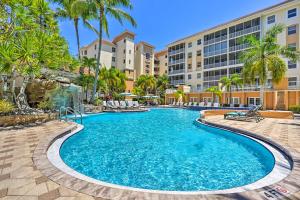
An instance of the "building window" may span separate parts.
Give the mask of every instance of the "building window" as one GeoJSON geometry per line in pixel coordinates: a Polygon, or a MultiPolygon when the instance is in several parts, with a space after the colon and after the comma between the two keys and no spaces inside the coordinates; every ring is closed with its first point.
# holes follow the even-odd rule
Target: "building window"
{"type": "Polygon", "coordinates": [[[297,25],[293,25],[293,26],[288,27],[288,35],[296,34],[297,33],[296,26],[297,25]]]}
{"type": "Polygon", "coordinates": [[[201,62],[197,62],[197,68],[201,68],[202,63],[201,62]]]}
{"type": "Polygon", "coordinates": [[[292,50],[296,51],[297,48],[296,43],[290,43],[292,44],[288,44],[288,48],[292,50]]]}
{"type": "Polygon", "coordinates": [[[116,48],[114,47],[112,47],[112,52],[116,52],[116,48]]]}
{"type": "Polygon", "coordinates": [[[124,65],[126,62],[125,58],[123,61],[124,65]]]}
{"type": "Polygon", "coordinates": [[[84,53],[84,55],[87,55],[87,50],[85,50],[84,53]]]}
{"type": "Polygon", "coordinates": [[[115,62],[115,57],[112,57],[112,62],[115,62]]]}
{"type": "Polygon", "coordinates": [[[96,58],[96,53],[94,56],[95,60],[96,58]]]}
{"type": "Polygon", "coordinates": [[[201,79],[201,73],[197,73],[197,79],[201,79]]]}
{"type": "Polygon", "coordinates": [[[129,50],[129,54],[131,54],[131,50],[129,50]]]}
{"type": "Polygon", "coordinates": [[[190,74],[188,74],[188,78],[189,80],[192,79],[192,75],[190,74]]]}
{"type": "Polygon", "coordinates": [[[202,44],[202,40],[200,39],[197,40],[197,45],[201,45],[202,44]]]}
{"type": "Polygon", "coordinates": [[[273,16],[269,16],[267,19],[267,23],[270,24],[275,23],[275,15],[271,15],[273,16]]]}
{"type": "Polygon", "coordinates": [[[248,100],[248,105],[260,105],[260,98],[254,97],[249,97],[248,100]]]}
{"type": "Polygon", "coordinates": [[[126,43],[126,39],[124,39],[124,43],[126,43]]]}
{"type": "Polygon", "coordinates": [[[232,101],[230,101],[234,104],[240,104],[240,98],[238,97],[232,97],[232,101]]]}
{"type": "Polygon", "coordinates": [[[297,15],[297,10],[295,7],[294,9],[288,10],[288,18],[296,17],[297,15]]]}
{"type": "Polygon", "coordinates": [[[189,53],[188,54],[188,58],[192,58],[192,52],[191,52],[189,53]]]}
{"type": "Polygon", "coordinates": [[[291,61],[288,61],[288,69],[293,69],[297,68],[297,64],[291,61]]]}
{"type": "Polygon", "coordinates": [[[201,56],[202,55],[202,51],[200,50],[197,51],[197,56],[201,56]]]}
{"type": "Polygon", "coordinates": [[[95,45],[94,47],[95,51],[97,49],[97,45],[95,45]]]}
{"type": "Polygon", "coordinates": [[[188,43],[188,48],[191,48],[192,46],[192,42],[188,43]]]}
{"type": "Polygon", "coordinates": [[[146,59],[150,59],[150,53],[146,53],[146,55],[145,53],[146,59]]]}
{"type": "Polygon", "coordinates": [[[123,53],[126,54],[126,50],[124,48],[123,53]]]}
{"type": "Polygon", "coordinates": [[[165,54],[165,58],[168,58],[167,54],[166,56],[165,54]]]}
{"type": "Polygon", "coordinates": [[[188,64],[188,69],[192,69],[192,64],[188,64]]]}
{"type": "Polygon", "coordinates": [[[297,77],[292,77],[288,78],[288,86],[291,87],[297,86],[297,77]]]}
{"type": "Polygon", "coordinates": [[[131,64],[131,60],[129,58],[129,64],[131,64]]]}
{"type": "Polygon", "coordinates": [[[201,84],[197,84],[197,90],[200,91],[201,89],[201,84]]]}
{"type": "Polygon", "coordinates": [[[165,67],[166,66],[169,64],[165,63],[165,67]]]}

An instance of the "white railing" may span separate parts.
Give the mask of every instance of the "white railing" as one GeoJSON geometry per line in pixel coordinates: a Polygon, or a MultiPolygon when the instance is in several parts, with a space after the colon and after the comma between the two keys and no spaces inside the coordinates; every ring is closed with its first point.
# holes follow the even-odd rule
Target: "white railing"
{"type": "Polygon", "coordinates": [[[251,27],[243,30],[232,33],[229,34],[229,38],[231,38],[229,39],[237,37],[251,33],[256,32],[260,30],[260,25],[252,27],[251,27]]]}
{"type": "Polygon", "coordinates": [[[229,62],[229,66],[230,65],[242,64],[242,61],[238,60],[230,60],[229,62]]]}
{"type": "Polygon", "coordinates": [[[185,73],[185,69],[181,69],[179,70],[175,70],[169,71],[169,75],[178,74],[185,73]]]}
{"type": "Polygon", "coordinates": [[[228,75],[219,75],[217,76],[212,76],[204,77],[204,81],[217,81],[221,79],[222,77],[226,77],[228,75]]]}
{"type": "Polygon", "coordinates": [[[72,119],[76,121],[76,120],[80,119],[80,123],[82,124],[82,120],[83,116],[82,116],[81,112],[77,111],[70,107],[66,107],[62,106],[64,107],[60,107],[59,112],[59,118],[60,120],[69,121],[69,119],[73,120],[72,119]],[[71,116],[68,115],[71,114],[71,116]]]}
{"type": "Polygon", "coordinates": [[[222,54],[227,53],[227,48],[225,49],[223,49],[211,52],[206,52],[204,53],[204,57],[208,57],[222,54]]]}
{"type": "Polygon", "coordinates": [[[169,61],[169,65],[171,65],[183,63],[185,62],[185,59],[181,59],[177,60],[173,60],[169,61]]]}
{"type": "Polygon", "coordinates": [[[227,39],[227,35],[225,36],[223,36],[216,38],[210,40],[204,41],[204,45],[208,45],[222,41],[223,41],[227,39]]]}
{"type": "Polygon", "coordinates": [[[171,85],[175,85],[184,84],[184,80],[171,80],[170,83],[171,85]]]}
{"type": "Polygon", "coordinates": [[[221,62],[212,64],[204,65],[204,69],[208,69],[218,67],[227,66],[227,61],[223,61],[225,62],[221,62]]]}
{"type": "Polygon", "coordinates": [[[246,49],[250,47],[250,45],[248,44],[240,44],[242,45],[233,46],[229,48],[229,52],[237,51],[246,49]]]}
{"type": "Polygon", "coordinates": [[[185,52],[185,48],[181,48],[181,49],[170,51],[168,52],[169,56],[176,55],[174,54],[184,53],[185,52]]]}

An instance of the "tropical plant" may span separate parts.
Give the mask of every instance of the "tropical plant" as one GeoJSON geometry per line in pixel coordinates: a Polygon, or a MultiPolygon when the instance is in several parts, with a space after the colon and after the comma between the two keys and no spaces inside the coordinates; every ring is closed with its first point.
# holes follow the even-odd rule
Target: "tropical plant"
{"type": "Polygon", "coordinates": [[[88,5],[89,4],[84,3],[83,4],[81,0],[51,0],[54,2],[58,4],[59,6],[56,10],[56,17],[73,21],[76,37],[78,58],[79,60],[81,59],[80,48],[80,42],[79,29],[78,27],[80,18],[82,18],[84,22],[84,23],[89,25],[89,27],[92,27],[86,19],[89,18],[90,11],[88,5]]]}
{"type": "Polygon", "coordinates": [[[85,92],[86,98],[87,103],[88,101],[88,90],[91,89],[92,84],[94,80],[94,77],[90,75],[81,74],[76,80],[76,83],[81,86],[82,86],[85,92]]]}
{"type": "Polygon", "coordinates": [[[150,93],[155,91],[156,85],[156,80],[154,76],[150,75],[141,75],[137,80],[135,84],[136,87],[138,87],[143,90],[143,95],[147,95],[150,94],[150,93]]]}
{"type": "Polygon", "coordinates": [[[179,91],[178,89],[175,93],[175,99],[178,101],[183,102],[185,97],[185,95],[184,91],[179,89],[179,91]]]}
{"type": "Polygon", "coordinates": [[[287,58],[295,62],[299,59],[299,52],[291,48],[284,46],[279,46],[277,36],[286,28],[282,25],[278,24],[273,26],[272,28],[267,31],[264,37],[260,39],[253,36],[249,36],[245,38],[245,42],[251,47],[243,53],[240,60],[244,63],[244,67],[242,72],[245,83],[249,83],[252,84],[258,79],[260,86],[260,96],[261,104],[264,105],[264,90],[269,74],[270,74],[273,83],[279,83],[284,77],[287,70],[286,62],[281,58],[283,57],[287,58]]]}
{"type": "Polygon", "coordinates": [[[167,88],[168,90],[169,86],[169,79],[167,75],[165,74],[161,76],[158,76],[156,80],[156,84],[157,90],[160,96],[160,97],[164,98],[165,96],[165,92],[167,88]]]}
{"type": "Polygon", "coordinates": [[[6,114],[11,112],[15,109],[13,104],[12,103],[5,100],[1,100],[0,98],[0,113],[2,114],[6,114]]]}
{"type": "Polygon", "coordinates": [[[53,102],[49,100],[43,100],[45,101],[41,101],[38,105],[38,108],[45,111],[52,110],[54,107],[53,102]]]}
{"type": "Polygon", "coordinates": [[[231,104],[232,102],[232,87],[235,87],[237,89],[243,85],[243,81],[240,76],[239,74],[234,74],[229,77],[222,77],[220,80],[220,82],[222,86],[222,88],[225,88],[228,93],[229,91],[229,99],[228,103],[231,104]]]}
{"type": "Polygon", "coordinates": [[[300,105],[292,105],[294,106],[290,106],[288,109],[288,110],[298,114],[300,114],[300,105]]]}
{"type": "Polygon", "coordinates": [[[82,60],[82,64],[84,67],[88,67],[88,72],[90,76],[91,74],[92,69],[93,71],[95,70],[97,65],[96,66],[97,62],[96,64],[96,59],[94,58],[83,57],[82,60]]]}
{"type": "Polygon", "coordinates": [[[98,79],[100,68],[99,69],[100,63],[101,51],[102,47],[102,43],[103,31],[109,36],[108,23],[107,17],[110,16],[115,19],[119,21],[122,25],[124,20],[129,21],[133,26],[137,26],[135,21],[129,14],[122,10],[122,8],[128,9],[132,9],[132,6],[130,0],[101,0],[103,1],[95,0],[90,0],[88,1],[86,0],[94,14],[97,15],[97,20],[99,21],[98,40],[97,66],[95,74],[95,78],[92,96],[92,100],[93,102],[97,89],[98,83],[98,79]]]}
{"type": "Polygon", "coordinates": [[[212,103],[216,102],[215,101],[215,100],[216,95],[219,99],[220,101],[222,98],[222,91],[218,88],[220,87],[214,86],[211,87],[206,89],[206,92],[211,92],[212,94],[212,103]]]}

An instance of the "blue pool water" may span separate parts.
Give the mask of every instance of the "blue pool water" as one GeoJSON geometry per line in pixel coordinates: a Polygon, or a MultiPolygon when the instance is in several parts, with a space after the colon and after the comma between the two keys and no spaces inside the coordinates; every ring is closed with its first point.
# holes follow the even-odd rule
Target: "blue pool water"
{"type": "Polygon", "coordinates": [[[264,177],[274,168],[274,157],[267,149],[258,143],[246,137],[227,131],[196,124],[195,120],[200,112],[180,109],[154,109],[149,112],[137,113],[101,114],[84,118],[84,130],[74,135],[64,142],[60,151],[61,157],[66,164],[75,170],[90,177],[109,183],[138,188],[157,190],[180,191],[219,190],[242,186],[252,183],[264,177]]]}

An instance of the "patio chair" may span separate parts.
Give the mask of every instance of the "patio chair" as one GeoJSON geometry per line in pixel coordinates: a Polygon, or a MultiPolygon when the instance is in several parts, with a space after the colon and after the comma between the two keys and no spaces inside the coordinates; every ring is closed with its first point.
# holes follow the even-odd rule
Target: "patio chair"
{"type": "Polygon", "coordinates": [[[177,102],[175,106],[180,106],[180,102],[177,102]]]}
{"type": "Polygon", "coordinates": [[[118,108],[121,108],[119,101],[114,101],[114,105],[118,108]]]}
{"type": "Polygon", "coordinates": [[[204,102],[200,102],[199,105],[200,107],[204,107],[204,105],[205,107],[204,102]]]}
{"type": "Polygon", "coordinates": [[[140,106],[138,102],[139,101],[133,101],[133,107],[136,108],[140,108],[140,106]]]}
{"type": "Polygon", "coordinates": [[[107,103],[107,107],[113,110],[117,109],[117,107],[115,106],[113,101],[108,101],[107,103]]]}
{"type": "Polygon", "coordinates": [[[104,109],[107,109],[108,105],[107,107],[107,102],[105,101],[103,101],[103,105],[104,109]]]}
{"type": "Polygon", "coordinates": [[[207,107],[212,107],[212,103],[211,102],[207,102],[206,108],[207,107]]]}
{"type": "Polygon", "coordinates": [[[189,102],[188,106],[192,106],[193,104],[193,102],[189,102]]]}
{"type": "Polygon", "coordinates": [[[241,121],[248,121],[254,119],[256,122],[257,123],[264,119],[260,113],[258,112],[261,108],[263,106],[253,106],[246,112],[231,112],[224,114],[224,119],[236,120],[241,121]]]}
{"type": "Polygon", "coordinates": [[[126,101],[127,105],[128,108],[133,109],[134,108],[133,101],[126,101]]]}
{"type": "Polygon", "coordinates": [[[198,107],[198,103],[197,102],[193,102],[192,106],[196,107],[197,105],[198,107]]]}
{"type": "Polygon", "coordinates": [[[186,107],[188,106],[188,103],[184,103],[183,106],[186,107]]]}
{"type": "Polygon", "coordinates": [[[219,107],[221,105],[219,103],[215,103],[214,102],[213,107],[219,107]]]}
{"type": "Polygon", "coordinates": [[[125,101],[120,101],[120,105],[119,103],[121,109],[127,109],[129,107],[127,106],[125,101]]]}

